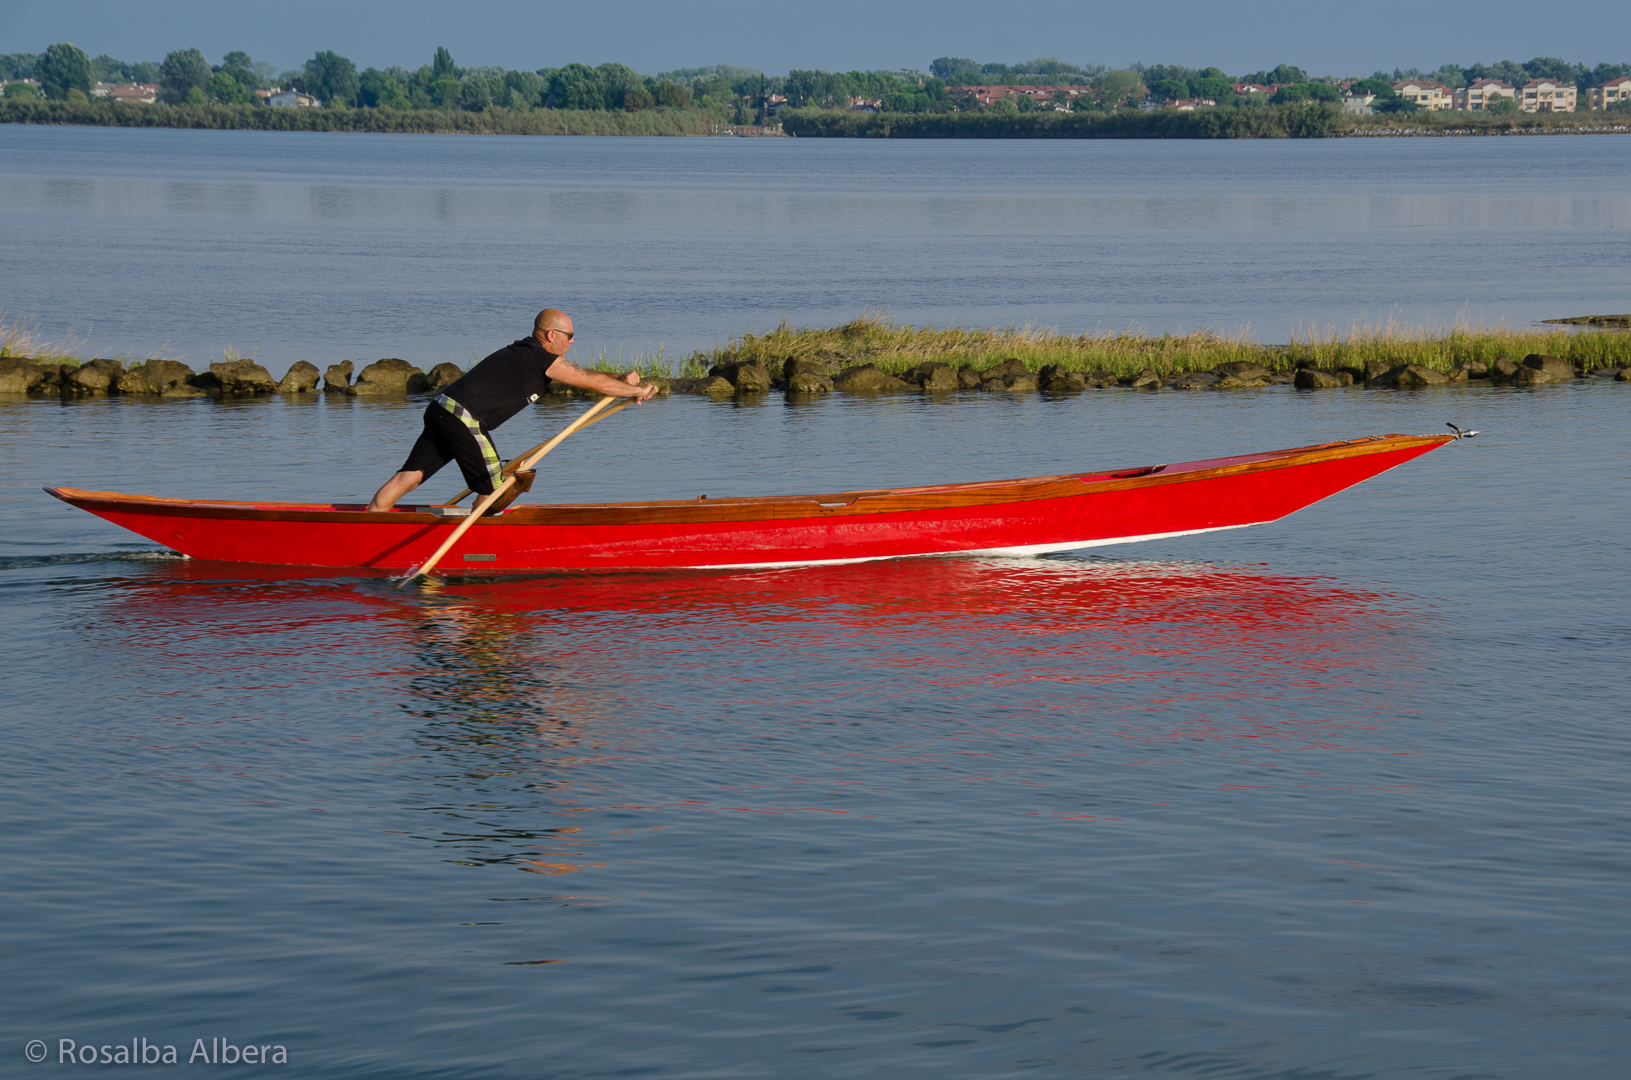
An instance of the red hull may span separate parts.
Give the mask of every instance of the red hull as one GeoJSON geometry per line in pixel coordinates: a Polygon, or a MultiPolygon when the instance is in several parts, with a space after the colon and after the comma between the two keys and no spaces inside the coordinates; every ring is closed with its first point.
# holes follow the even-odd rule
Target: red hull
{"type": "MultiPolygon", "coordinates": [[[[1389,436],[1246,456],[1142,469],[924,488],[852,492],[830,495],[607,504],[517,506],[473,526],[439,564],[443,571],[481,571],[682,568],[792,565],[962,553],[1033,554],[1239,527],[1273,521],[1451,441],[1453,436],[1389,436]]],[[[459,521],[419,507],[372,514],[357,505],[191,501],[55,488],[54,496],[193,558],[276,564],[407,570],[427,558],[459,521]]]]}

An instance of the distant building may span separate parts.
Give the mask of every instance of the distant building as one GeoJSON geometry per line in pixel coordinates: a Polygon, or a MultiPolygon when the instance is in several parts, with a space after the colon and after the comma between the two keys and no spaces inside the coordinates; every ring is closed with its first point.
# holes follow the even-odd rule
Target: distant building
{"type": "Polygon", "coordinates": [[[319,107],[321,103],[318,99],[295,90],[285,90],[270,92],[265,99],[268,106],[275,107],[319,107]]]}
{"type": "Polygon", "coordinates": [[[1393,83],[1394,91],[1406,101],[1414,103],[1423,109],[1436,110],[1450,110],[1454,104],[1454,95],[1452,90],[1444,84],[1429,80],[1401,80],[1393,83]]]}
{"type": "Polygon", "coordinates": [[[1348,94],[1343,97],[1342,111],[1344,115],[1370,115],[1374,112],[1373,103],[1375,99],[1375,94],[1348,94]]]}
{"type": "Polygon", "coordinates": [[[1199,107],[1216,105],[1216,101],[1212,99],[1181,99],[1168,102],[1166,107],[1176,109],[1180,111],[1192,111],[1199,107]]]}
{"type": "Polygon", "coordinates": [[[1474,111],[1483,111],[1500,98],[1515,98],[1516,90],[1504,81],[1486,78],[1478,80],[1465,88],[1454,91],[1454,108],[1459,110],[1474,111]]]}
{"type": "Polygon", "coordinates": [[[159,88],[156,84],[126,84],[113,86],[105,96],[110,100],[130,104],[152,104],[156,102],[159,88]]]}
{"type": "Polygon", "coordinates": [[[1531,113],[1540,112],[1574,112],[1577,104],[1577,90],[1574,85],[1550,79],[1535,79],[1524,84],[1516,99],[1522,111],[1531,113]]]}
{"type": "Polygon", "coordinates": [[[847,112],[853,112],[876,113],[882,109],[882,99],[870,99],[857,96],[849,98],[847,112]]]}
{"type": "Polygon", "coordinates": [[[1078,98],[1088,93],[1088,88],[1077,86],[982,86],[948,88],[954,96],[973,100],[986,107],[1005,98],[1029,97],[1040,106],[1061,111],[1069,111],[1078,98]],[[1062,95],[1063,101],[1054,100],[1062,95]]]}
{"type": "Polygon", "coordinates": [[[1267,95],[1273,92],[1267,86],[1260,84],[1242,83],[1240,84],[1231,84],[1232,88],[1236,94],[1244,95],[1251,94],[1262,94],[1267,95]]]}
{"type": "Polygon", "coordinates": [[[1607,108],[1625,101],[1631,101],[1631,77],[1623,76],[1589,88],[1587,92],[1588,96],[1588,108],[1598,110],[1607,108]]]}

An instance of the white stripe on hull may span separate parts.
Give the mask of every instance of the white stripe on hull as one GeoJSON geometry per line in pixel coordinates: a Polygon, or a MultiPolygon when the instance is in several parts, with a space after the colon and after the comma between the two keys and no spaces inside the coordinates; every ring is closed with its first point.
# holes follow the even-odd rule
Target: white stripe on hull
{"type": "Polygon", "coordinates": [[[1167,539],[1227,530],[1246,528],[1269,523],[1265,521],[1244,524],[1092,540],[998,548],[948,551],[934,551],[909,554],[854,558],[723,564],[700,564],[682,569],[765,569],[816,566],[844,565],[901,558],[948,556],[1024,557],[1103,546],[1167,539]]]}

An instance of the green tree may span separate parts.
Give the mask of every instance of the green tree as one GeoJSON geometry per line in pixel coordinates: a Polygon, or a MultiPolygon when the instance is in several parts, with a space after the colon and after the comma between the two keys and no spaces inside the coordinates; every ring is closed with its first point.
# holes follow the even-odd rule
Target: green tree
{"type": "Polygon", "coordinates": [[[458,72],[450,53],[445,47],[439,46],[436,50],[431,68],[431,82],[444,78],[458,78],[458,72]]]}
{"type": "Polygon", "coordinates": [[[947,85],[965,85],[982,81],[981,65],[972,59],[965,58],[941,57],[932,62],[929,69],[931,75],[943,80],[947,85]]]}
{"type": "Polygon", "coordinates": [[[364,106],[378,108],[408,109],[411,105],[407,89],[402,80],[393,75],[370,67],[359,75],[359,99],[364,106]]]}
{"type": "Polygon", "coordinates": [[[251,88],[242,84],[230,73],[223,71],[213,75],[209,84],[208,97],[219,104],[247,104],[255,99],[251,88]]]}
{"type": "Polygon", "coordinates": [[[66,101],[71,104],[85,105],[89,103],[89,96],[77,87],[70,87],[65,96],[66,101]]]}
{"type": "Polygon", "coordinates": [[[1369,94],[1381,99],[1389,99],[1397,96],[1391,82],[1376,78],[1355,80],[1350,89],[1350,93],[1357,95],[1369,94]]]}
{"type": "Polygon", "coordinates": [[[14,53],[12,54],[0,54],[0,78],[7,81],[34,78],[36,65],[39,59],[39,55],[26,53],[14,53]]]}
{"type": "Polygon", "coordinates": [[[549,104],[556,109],[591,110],[602,108],[603,101],[599,78],[594,69],[580,63],[572,63],[554,73],[549,86],[549,104]]]}
{"type": "Polygon", "coordinates": [[[1486,102],[1484,112],[1499,115],[1510,115],[1520,112],[1520,108],[1515,97],[1510,97],[1503,95],[1499,95],[1486,102]]]}
{"type": "Polygon", "coordinates": [[[1118,107],[1132,100],[1141,99],[1147,92],[1143,82],[1136,73],[1130,70],[1111,70],[1103,73],[1095,79],[1092,85],[1099,93],[1101,102],[1108,108],[1118,107]]]}
{"type": "Polygon", "coordinates": [[[1189,86],[1186,82],[1175,79],[1162,79],[1148,84],[1152,96],[1159,100],[1170,101],[1185,98],[1189,95],[1189,86]]]}
{"type": "Polygon", "coordinates": [[[1191,79],[1189,83],[1190,96],[1194,98],[1209,99],[1222,102],[1233,96],[1232,83],[1224,76],[1202,76],[1191,79]]]}
{"type": "Polygon", "coordinates": [[[48,46],[35,65],[35,76],[39,81],[46,97],[55,100],[64,100],[71,89],[77,89],[88,96],[94,81],[90,59],[84,51],[69,43],[59,43],[48,46]]]}
{"type": "Polygon", "coordinates": [[[1573,84],[1590,74],[1585,69],[1555,57],[1535,57],[1521,66],[1530,79],[1547,79],[1573,84]]]}
{"type": "Polygon", "coordinates": [[[226,53],[220,64],[213,69],[217,74],[223,73],[229,74],[242,86],[250,90],[268,88],[276,74],[275,66],[266,62],[255,62],[245,51],[234,51],[226,53]]]}
{"type": "Polygon", "coordinates": [[[685,87],[672,82],[659,82],[652,92],[657,106],[673,108],[687,108],[692,104],[689,90],[685,87]]]}
{"type": "Polygon", "coordinates": [[[609,110],[623,108],[625,95],[632,90],[644,90],[644,79],[631,68],[619,63],[607,63],[599,66],[595,71],[601,88],[602,107],[609,110]]]}
{"type": "Polygon", "coordinates": [[[1421,110],[1418,103],[1396,96],[1385,100],[1380,99],[1372,105],[1375,112],[1386,114],[1412,114],[1421,110]]]}
{"type": "Polygon", "coordinates": [[[522,111],[534,109],[541,105],[546,85],[544,79],[533,71],[512,71],[505,72],[503,79],[505,90],[505,107],[514,111],[522,111]]]}
{"type": "Polygon", "coordinates": [[[169,52],[160,66],[159,78],[160,94],[164,101],[174,104],[184,102],[192,89],[204,90],[212,76],[210,65],[202,52],[196,48],[169,52]]]}
{"type": "Polygon", "coordinates": [[[356,104],[361,84],[353,61],[327,50],[317,52],[304,66],[306,92],[316,97],[326,105],[352,106],[356,104]]]}
{"type": "Polygon", "coordinates": [[[655,100],[652,94],[643,87],[637,90],[628,91],[624,97],[623,109],[632,112],[648,110],[655,106],[655,100]]]}
{"type": "Polygon", "coordinates": [[[464,87],[460,80],[451,76],[443,76],[430,83],[429,92],[434,107],[442,109],[457,109],[462,98],[464,87]]]}
{"type": "Polygon", "coordinates": [[[36,87],[26,82],[10,82],[4,89],[4,98],[11,100],[39,100],[40,94],[36,87]]]}

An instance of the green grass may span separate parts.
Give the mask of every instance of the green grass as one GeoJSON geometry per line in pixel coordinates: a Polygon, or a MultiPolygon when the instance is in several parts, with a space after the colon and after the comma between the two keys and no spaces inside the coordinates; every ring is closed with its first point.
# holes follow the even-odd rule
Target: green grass
{"type": "Polygon", "coordinates": [[[1393,323],[1303,331],[1284,344],[1259,344],[1245,332],[1222,334],[1209,331],[1154,337],[1134,331],[1072,335],[1028,326],[983,329],[912,327],[892,323],[882,314],[870,313],[832,329],[795,328],[783,323],[766,334],[742,334],[711,350],[697,351],[680,365],[679,376],[703,376],[714,363],[759,362],[780,378],[783,363],[795,356],[847,366],[871,362],[888,373],[899,373],[929,360],[985,368],[1016,357],[1032,372],[1052,363],[1077,371],[1106,370],[1123,377],[1148,369],[1160,375],[1206,370],[1230,361],[1253,361],[1273,372],[1289,374],[1308,360],[1325,369],[1363,369],[1367,362],[1415,363],[1446,372],[1464,361],[1490,362],[1505,357],[1518,362],[1531,352],[1571,357],[1591,368],[1631,366],[1631,333],[1473,326],[1461,322],[1448,327],[1414,327],[1393,323]]]}
{"type": "Polygon", "coordinates": [[[81,365],[86,360],[76,352],[86,344],[84,338],[76,339],[71,330],[60,343],[52,344],[41,340],[37,324],[20,317],[8,321],[4,312],[0,312],[0,359],[27,359],[42,363],[81,365]]]}

